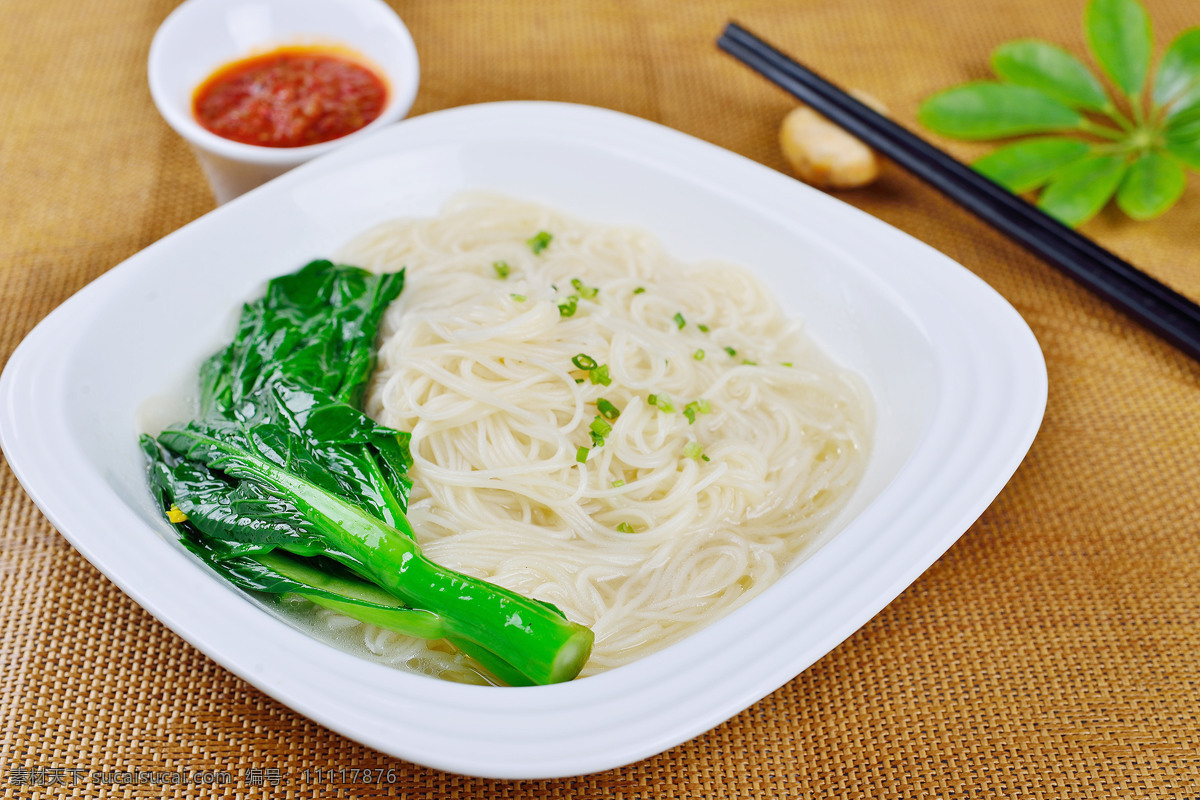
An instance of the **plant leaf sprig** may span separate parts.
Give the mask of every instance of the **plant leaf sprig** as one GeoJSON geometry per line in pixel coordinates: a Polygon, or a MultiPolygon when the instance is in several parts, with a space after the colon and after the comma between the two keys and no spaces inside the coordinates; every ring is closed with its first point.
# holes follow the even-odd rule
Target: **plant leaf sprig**
{"type": "Polygon", "coordinates": [[[1038,134],[1000,147],[972,164],[979,171],[1017,194],[1041,190],[1037,203],[1044,211],[1074,227],[1093,217],[1115,196],[1117,205],[1133,220],[1156,218],[1175,204],[1185,190],[1187,169],[1200,171],[1200,26],[1187,29],[1173,40],[1152,73],[1153,34],[1149,15],[1138,0],[1089,0],[1083,19],[1088,50],[1119,96],[1113,98],[1092,70],[1068,50],[1038,39],[1022,39],[1001,44],[992,54],[991,65],[999,80],[970,82],[934,94],[920,105],[918,121],[937,133],[963,140],[987,140],[1038,134]]]}

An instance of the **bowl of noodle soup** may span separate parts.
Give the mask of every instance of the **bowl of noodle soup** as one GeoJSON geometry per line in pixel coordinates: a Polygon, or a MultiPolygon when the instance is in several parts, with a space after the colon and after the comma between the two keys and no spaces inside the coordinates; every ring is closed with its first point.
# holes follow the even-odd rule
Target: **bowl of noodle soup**
{"type": "Polygon", "coordinates": [[[546,103],[504,103],[427,114],[294,170],[178,231],[113,270],[52,313],[15,352],[1,380],[0,442],[24,487],[65,537],[142,606],[217,661],[302,714],[387,754],[442,769],[494,778],[548,778],[605,770],[660,752],[712,727],[790,680],[876,614],[968,529],[1016,469],[1037,432],[1045,402],[1045,369],[1036,342],[1012,306],[962,267],[885,224],[751,161],[652,123],[603,110],[546,103]],[[582,677],[565,684],[518,688],[478,685],[453,655],[314,610],[272,607],[222,582],[180,547],[150,501],[133,433],[187,416],[196,367],[231,334],[238,308],[271,278],[322,254],[377,270],[406,269],[406,289],[388,312],[366,410],[385,424],[413,432],[414,488],[409,514],[429,558],[559,605],[570,618],[592,626],[598,642],[582,677]]]}

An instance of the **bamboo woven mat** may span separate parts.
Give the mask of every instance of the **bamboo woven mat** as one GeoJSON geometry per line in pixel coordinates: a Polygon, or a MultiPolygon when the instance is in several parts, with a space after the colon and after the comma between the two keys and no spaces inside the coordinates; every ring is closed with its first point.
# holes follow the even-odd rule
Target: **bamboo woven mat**
{"type": "MultiPolygon", "coordinates": [[[[627,768],[570,780],[502,782],[461,777],[391,759],[321,728],[234,677],[164,627],[103,578],[48,525],[5,467],[0,472],[0,790],[4,797],[54,797],[757,798],[1200,798],[1200,367],[909,177],[894,172],[872,188],[842,197],[949,254],[995,287],[1025,316],[1046,351],[1051,392],[1043,429],[1024,464],[994,504],[946,555],[864,628],[788,685],[705,735],[627,768]],[[91,784],[133,769],[227,772],[224,788],[91,784]],[[316,771],[390,767],[392,783],[338,785],[316,771]]],[[[919,99],[945,86],[986,75],[989,50],[1006,39],[1037,35],[1082,52],[1082,0],[842,0],[690,2],[395,0],[420,49],[424,82],[413,114],[485,100],[542,99],[594,104],[646,117],[783,169],[774,134],[791,101],[713,48],[724,21],[736,17],[844,85],[869,90],[911,126],[919,99]]],[[[46,313],[105,270],[212,207],[205,183],[189,151],[158,117],[148,94],[144,65],[149,41],[173,0],[1,0],[0,31],[0,360],[46,313]]],[[[1132,223],[1106,211],[1083,231],[1193,298],[1200,298],[1200,181],[1194,177],[1180,205],[1156,222],[1132,223]]],[[[1149,0],[1160,44],[1200,19],[1196,0],[1149,0]]],[[[962,157],[980,148],[948,143],[962,157]]]]}

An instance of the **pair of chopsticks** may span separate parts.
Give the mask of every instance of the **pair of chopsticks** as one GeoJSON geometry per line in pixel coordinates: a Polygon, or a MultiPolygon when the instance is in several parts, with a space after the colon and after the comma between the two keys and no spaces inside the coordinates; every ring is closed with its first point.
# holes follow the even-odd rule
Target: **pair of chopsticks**
{"type": "Polygon", "coordinates": [[[935,188],[1032,252],[1060,269],[1167,340],[1194,359],[1200,360],[1200,306],[1188,299],[971,168],[868,107],[737,24],[730,22],[717,42],[719,47],[935,188]]]}

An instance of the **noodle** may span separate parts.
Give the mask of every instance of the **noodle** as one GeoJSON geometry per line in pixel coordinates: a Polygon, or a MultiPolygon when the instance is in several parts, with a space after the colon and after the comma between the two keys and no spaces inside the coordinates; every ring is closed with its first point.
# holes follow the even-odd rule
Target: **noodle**
{"type": "MultiPolygon", "coordinates": [[[[339,256],[378,272],[407,268],[407,287],[387,313],[375,382],[367,400],[367,412],[388,426],[412,432],[413,485],[409,517],[430,559],[559,606],[569,618],[593,627],[597,641],[584,675],[619,666],[661,648],[733,609],[766,588],[844,505],[865,468],[872,412],[861,380],[832,364],[795,323],[784,318],[766,288],[748,271],[722,263],[681,264],[644,231],[581,222],[540,206],[494,195],[460,195],[436,218],[391,221],[357,238],[339,256]],[[542,230],[553,238],[539,254],[531,240],[542,230]],[[620,411],[612,420],[599,411],[601,398],[620,411]]],[[[463,669],[447,650],[362,625],[370,649],[435,674],[463,669]]]]}

